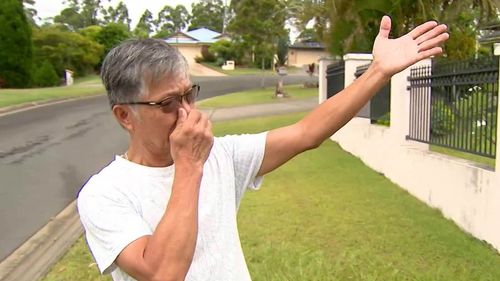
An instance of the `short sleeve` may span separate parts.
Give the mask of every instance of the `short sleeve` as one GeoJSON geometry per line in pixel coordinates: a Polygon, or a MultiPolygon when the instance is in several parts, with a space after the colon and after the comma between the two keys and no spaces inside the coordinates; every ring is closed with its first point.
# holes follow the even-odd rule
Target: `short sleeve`
{"type": "Polygon", "coordinates": [[[257,177],[257,174],[263,162],[267,132],[256,134],[230,135],[221,138],[221,143],[232,158],[234,169],[235,181],[236,203],[239,207],[239,203],[246,189],[251,189],[255,190],[259,188],[262,182],[262,177],[257,177]]]}
{"type": "Polygon", "coordinates": [[[77,203],[79,215],[84,228],[87,242],[101,273],[109,273],[113,268],[115,260],[120,253],[127,245],[141,237],[152,234],[152,230],[140,215],[129,200],[117,190],[107,186],[105,182],[100,181],[98,176],[94,176],[83,188],[78,197],[77,203]]]}

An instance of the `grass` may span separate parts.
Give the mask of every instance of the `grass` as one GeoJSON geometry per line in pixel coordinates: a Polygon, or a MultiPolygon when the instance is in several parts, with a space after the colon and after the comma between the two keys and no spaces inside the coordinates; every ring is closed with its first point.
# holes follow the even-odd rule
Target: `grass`
{"type": "Polygon", "coordinates": [[[77,241],[56,265],[52,267],[48,274],[41,280],[46,281],[111,281],[112,279],[110,275],[100,275],[98,268],[92,257],[83,237],[80,237],[77,241]]]}
{"type": "Polygon", "coordinates": [[[43,88],[19,89],[0,89],[0,108],[9,106],[25,104],[26,103],[37,102],[69,98],[87,96],[102,94],[105,92],[104,88],[101,83],[99,77],[95,75],[76,79],[74,85],[70,86],[53,87],[43,88]]]}
{"type": "MultiPolygon", "coordinates": [[[[248,266],[254,281],[267,280],[314,280],[399,281],[403,280],[421,281],[440,280],[467,281],[474,280],[489,281],[500,280],[500,255],[486,244],[464,233],[452,222],[442,217],[439,211],[429,208],[381,175],[364,165],[359,159],[344,151],[335,142],[327,141],[317,149],[304,153],[267,176],[260,192],[248,192],[242,202],[238,216],[239,231],[248,266]]],[[[80,280],[111,280],[107,277],[99,277],[96,267],[81,238],[43,280],[47,281],[80,280]]],[[[213,124],[215,135],[223,135],[231,133],[256,132],[289,124],[301,118],[303,113],[279,116],[233,121],[213,124]]]]}
{"type": "Polygon", "coordinates": [[[273,70],[267,69],[263,71],[263,70],[259,68],[249,67],[245,67],[235,66],[235,70],[222,70],[222,68],[215,63],[205,62],[201,63],[201,64],[216,71],[223,73],[227,75],[263,75],[261,74],[268,75],[276,75],[276,74],[273,70]]]}
{"type": "Polygon", "coordinates": [[[285,92],[290,96],[287,98],[274,98],[274,92],[275,88],[273,87],[262,89],[258,89],[235,93],[202,100],[196,103],[199,108],[218,108],[258,104],[278,102],[310,98],[317,97],[318,93],[318,88],[303,88],[302,85],[289,85],[284,87],[285,92]]]}
{"type": "Polygon", "coordinates": [[[493,169],[495,168],[495,159],[482,156],[457,150],[444,147],[435,145],[430,145],[429,148],[432,151],[439,153],[444,154],[455,157],[468,160],[474,162],[481,164],[493,169]]]}

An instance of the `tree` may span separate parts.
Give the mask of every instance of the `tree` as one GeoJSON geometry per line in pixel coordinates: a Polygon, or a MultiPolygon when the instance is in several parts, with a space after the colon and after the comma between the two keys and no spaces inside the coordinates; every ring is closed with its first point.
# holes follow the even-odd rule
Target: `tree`
{"type": "Polygon", "coordinates": [[[154,26],[155,24],[152,13],[147,9],[146,9],[139,20],[139,21],[134,30],[134,35],[139,38],[148,38],[153,30],[154,30],[154,26]]]}
{"type": "Polygon", "coordinates": [[[224,19],[224,12],[225,8],[221,0],[205,0],[200,2],[192,4],[192,14],[191,21],[190,25],[188,29],[191,30],[204,27],[220,33],[223,31],[224,19]]]}
{"type": "Polygon", "coordinates": [[[109,23],[108,25],[104,26],[101,30],[97,35],[97,42],[101,44],[104,48],[104,52],[102,58],[103,59],[106,54],[115,46],[127,39],[131,38],[131,34],[128,30],[127,26],[117,23],[109,23]]]}
{"type": "Polygon", "coordinates": [[[37,12],[35,8],[34,9],[35,0],[23,0],[24,11],[27,19],[29,23],[33,26],[37,26],[36,21],[37,17],[39,20],[39,17],[37,16],[37,12]]]}
{"type": "Polygon", "coordinates": [[[0,25],[3,29],[0,33],[0,77],[3,87],[26,87],[30,86],[33,52],[31,37],[31,27],[28,22],[24,11],[22,2],[18,0],[2,0],[0,3],[0,25]]]}
{"type": "MultiPolygon", "coordinates": [[[[450,28],[456,37],[446,41],[445,50],[452,50],[457,43],[456,39],[465,44],[461,48],[468,47],[468,51],[460,52],[459,58],[466,54],[472,54],[476,51],[472,43],[478,33],[477,24],[498,16],[494,0],[463,0],[459,1],[449,0],[402,0],[398,1],[384,0],[359,0],[355,1],[345,0],[288,0],[291,2],[303,4],[296,7],[303,7],[296,10],[294,14],[297,26],[300,30],[304,30],[305,26],[310,20],[314,19],[318,37],[324,41],[332,54],[339,55],[349,52],[371,52],[371,44],[378,31],[378,22],[384,14],[390,15],[393,20],[392,37],[398,37],[409,31],[420,23],[430,19],[434,19],[440,22],[449,23],[450,28]],[[463,20],[472,15],[473,21],[463,20]]],[[[459,53],[448,52],[447,56],[452,57],[459,53]]]]}
{"type": "Polygon", "coordinates": [[[103,28],[103,27],[95,25],[93,25],[81,29],[77,32],[84,36],[96,42],[98,42],[98,38],[99,34],[103,28]]]}
{"type": "Polygon", "coordinates": [[[102,0],[82,0],[82,4],[77,0],[68,0],[64,3],[69,4],[69,7],[62,10],[60,14],[54,17],[54,22],[64,24],[72,30],[77,30],[88,26],[101,24],[98,18],[99,12],[101,9],[100,5],[102,0]]]}
{"type": "Polygon", "coordinates": [[[296,40],[298,42],[321,42],[322,40],[319,36],[315,29],[311,28],[304,28],[297,37],[296,40]]]}
{"type": "Polygon", "coordinates": [[[76,7],[70,7],[63,9],[60,13],[60,14],[54,17],[54,22],[56,23],[60,23],[65,25],[72,30],[77,30],[82,28],[85,27],[84,19],[83,18],[76,7]]]}
{"type": "Polygon", "coordinates": [[[289,50],[288,46],[290,45],[290,41],[288,37],[288,36],[279,39],[277,44],[276,61],[279,67],[280,66],[284,66],[286,63],[288,59],[288,50],[289,50]]]}
{"type": "Polygon", "coordinates": [[[285,3],[278,0],[263,0],[259,1],[247,0],[232,0],[231,5],[234,15],[228,26],[228,30],[237,46],[246,52],[247,56],[250,55],[255,58],[253,62],[260,66],[263,62],[267,67],[271,67],[273,55],[276,53],[277,44],[278,40],[286,36],[287,31],[284,27],[286,18],[286,14],[285,3]]]}
{"type": "Polygon", "coordinates": [[[46,60],[52,65],[59,76],[63,74],[65,69],[73,70],[77,76],[92,73],[98,64],[103,54],[103,47],[98,43],[91,39],[76,32],[71,32],[64,29],[57,25],[52,25],[39,28],[33,35],[33,39],[35,59],[40,66],[46,60]]]}
{"type": "Polygon", "coordinates": [[[163,34],[172,34],[179,31],[183,30],[187,25],[189,21],[189,13],[183,5],[178,5],[174,8],[166,4],[158,14],[157,21],[156,19],[157,32],[163,32],[163,34]]]}
{"type": "Polygon", "coordinates": [[[123,2],[119,2],[119,3],[116,8],[111,7],[113,6],[108,7],[108,9],[103,8],[102,11],[104,17],[104,21],[107,23],[117,23],[122,24],[128,27],[129,31],[130,30],[130,26],[131,20],[129,16],[128,8],[127,7],[123,2]]]}
{"type": "Polygon", "coordinates": [[[462,60],[474,57],[476,50],[476,42],[477,26],[475,22],[475,16],[469,11],[463,11],[457,15],[456,19],[455,24],[449,26],[450,37],[444,47],[445,52],[449,58],[462,60]]]}
{"type": "Polygon", "coordinates": [[[80,14],[82,15],[84,22],[84,26],[97,25],[101,22],[98,20],[98,16],[100,9],[101,11],[100,3],[101,5],[101,0],[82,0],[81,9],[80,14]]]}

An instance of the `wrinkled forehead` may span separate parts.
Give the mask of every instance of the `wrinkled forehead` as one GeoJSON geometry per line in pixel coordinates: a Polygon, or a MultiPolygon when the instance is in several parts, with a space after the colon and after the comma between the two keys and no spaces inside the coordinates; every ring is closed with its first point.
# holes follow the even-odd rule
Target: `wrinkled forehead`
{"type": "Polygon", "coordinates": [[[143,71],[143,80],[146,87],[152,87],[156,86],[160,83],[164,83],[167,81],[171,81],[173,82],[181,80],[189,80],[190,78],[187,72],[179,69],[158,69],[158,66],[153,69],[145,68],[143,71]]]}
{"type": "Polygon", "coordinates": [[[163,75],[159,75],[155,77],[145,77],[145,83],[147,95],[151,97],[165,97],[169,95],[178,95],[187,90],[191,87],[192,83],[188,74],[182,73],[167,73],[163,75]]]}

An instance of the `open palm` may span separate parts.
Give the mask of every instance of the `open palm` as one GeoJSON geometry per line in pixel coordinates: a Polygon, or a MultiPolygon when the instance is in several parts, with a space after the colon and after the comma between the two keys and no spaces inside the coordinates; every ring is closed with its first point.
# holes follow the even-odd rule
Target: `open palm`
{"type": "Polygon", "coordinates": [[[449,36],[446,32],[447,28],[445,24],[438,25],[435,21],[430,21],[420,25],[403,36],[392,40],[388,38],[391,28],[391,21],[388,16],[384,16],[381,21],[380,29],[374,43],[373,50],[374,62],[378,63],[382,71],[387,75],[391,76],[403,70],[409,66],[423,59],[433,56],[438,55],[442,53],[442,48],[438,46],[448,39],[449,36]]]}

